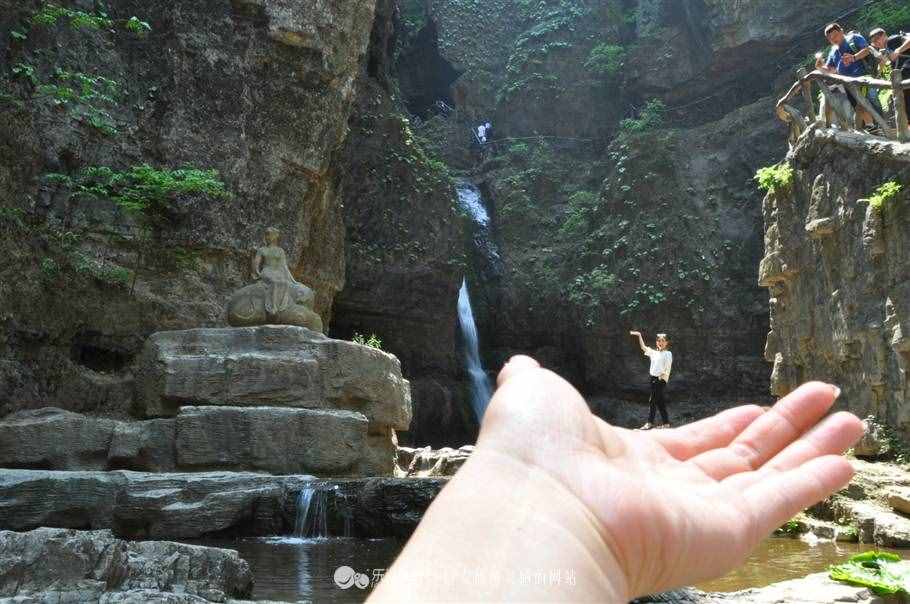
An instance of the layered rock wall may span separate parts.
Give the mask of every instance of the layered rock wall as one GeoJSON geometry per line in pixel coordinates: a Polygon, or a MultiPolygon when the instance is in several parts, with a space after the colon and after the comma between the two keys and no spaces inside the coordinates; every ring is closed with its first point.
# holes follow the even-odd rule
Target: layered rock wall
{"type": "Polygon", "coordinates": [[[783,396],[806,380],[822,380],[838,384],[843,390],[839,405],[862,416],[872,414],[907,435],[910,425],[907,373],[910,360],[910,212],[905,191],[910,180],[910,146],[832,130],[810,129],[790,153],[786,162],[794,171],[793,183],[770,193],[764,201],[765,255],[760,268],[760,282],[771,293],[771,330],[767,339],[766,360],[773,363],[772,393],[783,396]],[[887,181],[903,185],[905,192],[883,199],[881,205],[869,199],[887,181]]]}
{"type": "MultiPolygon", "coordinates": [[[[122,412],[129,403],[131,364],[147,335],[158,330],[222,324],[226,294],[248,280],[249,259],[266,225],[279,226],[295,277],[316,290],[318,311],[329,320],[334,296],[344,283],[344,230],[337,188],[337,150],[344,142],[358,74],[369,42],[376,1],[295,3],[280,0],[126,1],[108,9],[119,25],[133,15],[150,24],[151,32],[137,35],[118,25],[112,30],[70,27],[64,18],[54,27],[25,26],[42,2],[0,1],[0,78],[11,95],[0,103],[0,203],[5,237],[0,247],[6,260],[0,274],[0,413],[51,404],[74,411],[122,412]],[[163,169],[190,167],[217,170],[234,198],[215,200],[200,194],[177,199],[166,229],[153,232],[147,245],[134,219],[107,200],[75,199],[64,187],[47,181],[46,173],[73,175],[92,165],[121,170],[144,164],[163,169]],[[56,69],[102,75],[117,83],[116,104],[106,108],[118,133],[105,136],[75,112],[41,97],[36,86],[54,81],[56,69]],[[137,272],[135,285],[110,278],[125,271],[137,272]],[[14,65],[31,65],[30,78],[15,76],[14,65]],[[10,35],[12,30],[28,32],[24,41],[10,35]],[[135,249],[149,245],[140,262],[135,249]]],[[[91,2],[68,3],[91,10],[91,2]]]]}

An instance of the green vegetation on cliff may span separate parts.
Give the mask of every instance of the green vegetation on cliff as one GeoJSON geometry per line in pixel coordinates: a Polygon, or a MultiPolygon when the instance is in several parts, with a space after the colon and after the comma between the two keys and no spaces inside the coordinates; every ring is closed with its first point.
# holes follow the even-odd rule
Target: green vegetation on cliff
{"type": "Polygon", "coordinates": [[[889,202],[893,200],[902,190],[902,185],[895,181],[889,181],[880,186],[869,199],[871,206],[878,211],[883,211],[889,202]]]}
{"type": "Polygon", "coordinates": [[[775,165],[761,168],[756,172],[755,179],[760,189],[767,192],[776,192],[785,190],[792,185],[794,174],[793,168],[788,163],[784,162],[775,165]]]}
{"type": "Polygon", "coordinates": [[[231,195],[215,170],[201,170],[190,168],[175,170],[160,170],[147,165],[139,165],[124,171],[115,171],[107,167],[88,167],[74,177],[63,174],[53,173],[46,176],[48,182],[60,184],[70,189],[76,198],[97,199],[108,199],[127,212],[152,214],[164,211],[169,203],[179,196],[199,194],[218,199],[230,199],[231,195]]]}

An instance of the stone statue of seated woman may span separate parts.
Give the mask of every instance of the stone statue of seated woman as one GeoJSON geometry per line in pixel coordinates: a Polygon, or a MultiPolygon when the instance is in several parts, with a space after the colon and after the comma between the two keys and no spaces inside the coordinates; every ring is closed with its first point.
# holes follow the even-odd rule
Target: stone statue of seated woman
{"type": "Polygon", "coordinates": [[[253,275],[257,278],[256,282],[239,290],[232,295],[228,303],[227,311],[228,323],[234,327],[264,325],[269,324],[302,326],[318,332],[323,332],[322,318],[314,311],[315,303],[315,294],[313,290],[297,282],[289,270],[285,251],[278,245],[279,231],[274,228],[268,228],[265,237],[265,246],[258,249],[252,263],[253,275]]]}

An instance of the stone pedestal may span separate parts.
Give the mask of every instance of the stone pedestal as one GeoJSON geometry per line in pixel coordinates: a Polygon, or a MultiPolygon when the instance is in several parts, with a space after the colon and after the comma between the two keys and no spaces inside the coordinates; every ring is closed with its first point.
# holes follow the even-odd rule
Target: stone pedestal
{"type": "Polygon", "coordinates": [[[334,340],[305,328],[289,326],[264,326],[247,328],[201,329],[152,334],[144,350],[138,384],[141,412],[150,418],[176,417],[176,465],[179,470],[247,470],[283,474],[310,473],[321,476],[392,475],[396,452],[395,430],[407,430],[411,420],[410,390],[395,356],[353,342],[334,340]]]}

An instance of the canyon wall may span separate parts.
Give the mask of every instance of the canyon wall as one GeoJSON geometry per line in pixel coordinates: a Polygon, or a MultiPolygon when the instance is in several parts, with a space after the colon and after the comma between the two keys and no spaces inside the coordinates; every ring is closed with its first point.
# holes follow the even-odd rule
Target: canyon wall
{"type": "Polygon", "coordinates": [[[757,267],[762,255],[761,193],[752,179],[756,169],[773,163],[786,152],[785,132],[772,113],[776,91],[789,85],[794,69],[824,43],[819,30],[825,22],[862,5],[854,0],[834,0],[821,3],[677,0],[582,2],[498,0],[474,4],[460,0],[402,1],[404,46],[397,59],[400,90],[409,109],[421,119],[414,129],[432,151],[478,180],[491,211],[503,264],[497,272],[469,260],[468,270],[486,365],[497,368],[511,353],[530,353],[567,377],[585,393],[636,396],[646,391],[646,366],[626,332],[634,328],[674,335],[677,360],[671,396],[766,397],[769,370],[761,355],[768,325],[767,294],[757,286],[757,267]],[[498,146],[485,162],[471,152],[471,127],[488,118],[494,123],[498,146]],[[431,107],[438,98],[457,110],[444,116],[431,107]],[[648,117],[647,105],[656,98],[664,107],[648,117]]]}
{"type": "MultiPolygon", "coordinates": [[[[0,281],[0,415],[16,409],[53,405],[76,411],[123,412],[132,397],[132,365],[145,337],[156,330],[224,325],[223,308],[229,292],[250,281],[250,258],[267,225],[278,226],[295,277],[316,290],[318,311],[330,320],[333,299],[344,283],[344,225],[337,188],[340,150],[346,139],[356,80],[369,45],[375,1],[296,3],[278,0],[123,1],[109,7],[112,24],[97,28],[59,19],[52,26],[31,23],[43,4],[38,1],[0,0],[0,216],[4,232],[0,281]],[[78,198],[48,174],[71,177],[94,165],[121,171],[146,164],[162,169],[216,169],[232,197],[226,200],[195,193],[171,201],[166,227],[145,232],[135,217],[107,200],[78,198]],[[108,79],[113,93],[100,97],[95,83],[64,102],[68,83],[98,76],[108,79]],[[132,31],[126,25],[133,15],[151,27],[132,31]]],[[[103,9],[94,2],[78,1],[65,6],[92,14],[103,9]]]]}
{"type": "Polygon", "coordinates": [[[839,405],[862,416],[872,414],[906,434],[910,428],[907,374],[910,351],[910,212],[906,188],[910,178],[910,146],[831,130],[812,129],[800,139],[785,161],[794,171],[791,185],[781,184],[764,199],[765,256],[761,263],[760,280],[771,293],[771,330],[767,339],[766,359],[774,364],[771,388],[776,395],[785,395],[807,379],[824,380],[838,385],[844,390],[839,405]],[[884,183],[903,184],[903,190],[892,195],[874,195],[884,183]]]}

